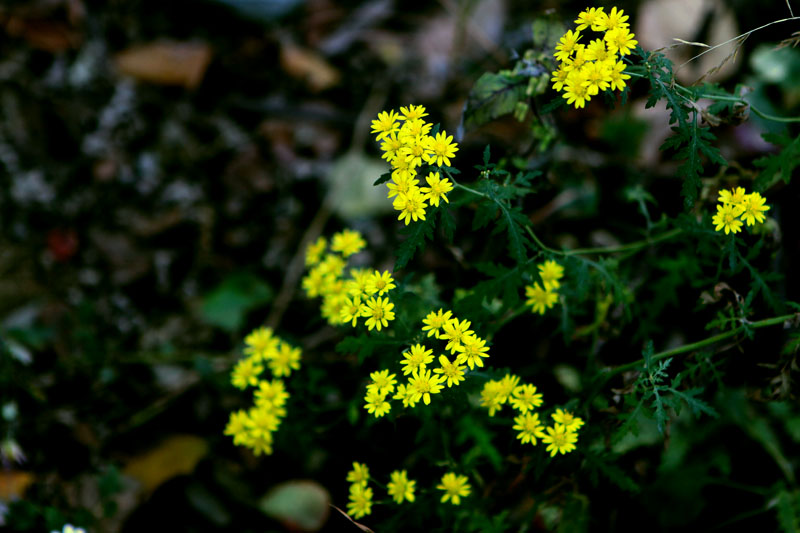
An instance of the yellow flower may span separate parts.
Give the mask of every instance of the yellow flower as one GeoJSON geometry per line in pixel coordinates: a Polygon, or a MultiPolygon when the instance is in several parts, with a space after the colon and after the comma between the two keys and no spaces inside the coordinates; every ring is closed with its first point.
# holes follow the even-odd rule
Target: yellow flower
{"type": "Polygon", "coordinates": [[[376,328],[379,332],[382,327],[388,327],[388,321],[394,320],[395,316],[393,311],[394,305],[386,298],[377,297],[379,298],[370,298],[366,303],[362,305],[362,316],[368,317],[366,321],[369,330],[376,328]]]}
{"type": "Polygon", "coordinates": [[[422,332],[427,332],[427,337],[435,336],[435,338],[440,338],[439,331],[447,321],[449,321],[452,315],[451,311],[447,311],[443,313],[443,309],[439,308],[438,312],[431,311],[423,320],[422,332]]]}
{"type": "Polygon", "coordinates": [[[380,140],[397,131],[399,127],[398,121],[399,116],[394,110],[387,112],[380,112],[377,119],[372,121],[371,125],[372,127],[371,133],[378,133],[376,140],[380,140]]]}
{"type": "Polygon", "coordinates": [[[367,386],[368,390],[374,390],[386,394],[391,393],[395,390],[396,380],[395,374],[390,374],[388,370],[384,370],[380,371],[377,371],[370,374],[370,378],[372,379],[372,383],[367,386]]]}
{"type": "Polygon", "coordinates": [[[381,417],[391,410],[391,406],[385,399],[388,392],[374,389],[368,389],[365,396],[365,404],[364,408],[367,409],[368,413],[373,414],[377,418],[381,417]]]}
{"type": "Polygon", "coordinates": [[[400,111],[406,121],[413,121],[429,115],[428,114],[424,106],[420,105],[416,106],[412,105],[407,106],[409,107],[401,107],[400,111]]]}
{"type": "Polygon", "coordinates": [[[629,75],[623,73],[626,67],[625,63],[621,61],[608,60],[607,65],[611,67],[608,71],[610,80],[610,89],[622,91],[626,85],[625,80],[631,79],[629,75]]]}
{"type": "Polygon", "coordinates": [[[358,318],[362,316],[362,302],[360,296],[355,296],[351,298],[345,298],[341,308],[340,317],[341,322],[344,323],[350,322],[352,327],[356,326],[358,318]]]}
{"type": "Polygon", "coordinates": [[[354,484],[350,486],[349,501],[347,505],[348,513],[352,514],[355,519],[359,519],[366,515],[371,514],[372,497],[373,495],[371,488],[360,484],[354,484]]]}
{"type": "Polygon", "coordinates": [[[314,243],[310,244],[306,250],[305,265],[308,266],[314,266],[320,261],[327,245],[327,240],[323,237],[319,237],[314,243]]]}
{"type": "Polygon", "coordinates": [[[732,204],[735,206],[739,206],[743,203],[745,198],[747,195],[745,189],[741,187],[738,187],[732,190],[721,190],[719,193],[718,201],[724,204],[732,204]]]}
{"type": "Polygon", "coordinates": [[[526,305],[531,305],[533,311],[544,315],[545,310],[553,307],[558,299],[557,293],[544,289],[537,282],[532,285],[525,287],[525,293],[527,298],[526,305]]]}
{"type": "Polygon", "coordinates": [[[514,388],[510,402],[512,406],[523,414],[530,410],[532,410],[542,405],[542,395],[537,393],[537,389],[534,385],[528,384],[523,384],[514,388]]]}
{"type": "Polygon", "coordinates": [[[357,484],[361,485],[366,486],[369,479],[369,469],[367,465],[353,461],[352,470],[347,474],[346,481],[353,484],[357,484]]]}
{"type": "Polygon", "coordinates": [[[550,452],[550,456],[553,457],[558,453],[565,454],[572,451],[576,448],[577,436],[574,432],[567,431],[564,425],[555,423],[555,427],[546,427],[547,434],[542,437],[542,442],[548,444],[546,451],[550,452]]]}
{"type": "Polygon", "coordinates": [[[426,179],[429,187],[423,187],[419,190],[424,194],[424,199],[428,201],[431,206],[438,206],[440,199],[445,201],[446,203],[450,203],[445,193],[447,193],[454,189],[452,183],[446,178],[441,180],[439,172],[430,172],[426,179]]]}
{"type": "Polygon", "coordinates": [[[332,241],[331,248],[333,251],[340,252],[342,256],[347,257],[358,252],[363,249],[366,243],[359,232],[347,229],[346,229],[341,232],[334,234],[332,241]]]}
{"type": "Polygon", "coordinates": [[[453,363],[444,355],[440,355],[439,358],[440,368],[434,369],[434,373],[441,374],[443,378],[447,380],[447,387],[451,387],[454,385],[458,385],[460,382],[465,380],[464,375],[464,367],[457,362],[453,363]]]}
{"type": "Polygon", "coordinates": [[[368,295],[373,295],[377,293],[380,297],[390,290],[396,288],[393,282],[394,281],[391,275],[388,271],[380,272],[376,270],[372,272],[369,276],[366,287],[368,295]]]}
{"type": "Polygon", "coordinates": [[[545,290],[559,289],[560,285],[559,281],[563,276],[563,266],[552,260],[537,265],[545,290]]]}
{"type": "Polygon", "coordinates": [[[449,501],[454,505],[459,505],[462,497],[466,497],[470,494],[471,488],[466,476],[462,475],[457,475],[451,472],[444,474],[439,485],[435,488],[445,491],[441,499],[441,504],[449,501]]]}
{"type": "Polygon", "coordinates": [[[463,337],[461,344],[454,348],[459,352],[456,361],[459,364],[467,364],[471,371],[476,366],[483,367],[484,363],[481,359],[489,357],[488,353],[489,348],[485,346],[485,340],[471,334],[463,337]]]}
{"type": "Polygon", "coordinates": [[[400,504],[405,500],[409,502],[414,502],[415,497],[414,493],[416,480],[408,480],[406,470],[401,471],[395,471],[390,474],[390,481],[387,486],[387,491],[393,498],[396,503],[400,504]]]}
{"type": "Polygon", "coordinates": [[[234,368],[231,378],[232,384],[236,387],[242,389],[246,388],[248,386],[256,386],[258,383],[258,377],[263,371],[263,366],[254,359],[250,358],[246,358],[239,361],[234,368]]]}
{"type": "Polygon", "coordinates": [[[556,49],[555,58],[561,61],[567,60],[576,49],[577,45],[581,37],[580,31],[574,31],[568,30],[560,39],[555,48],[556,49]]]}
{"type": "Polygon", "coordinates": [[[425,220],[425,211],[426,205],[424,196],[420,191],[411,189],[406,193],[399,193],[393,204],[393,208],[401,212],[397,220],[404,220],[405,225],[408,225],[413,218],[414,221],[421,220],[425,220]]]}
{"type": "Polygon", "coordinates": [[[537,438],[542,440],[545,436],[544,427],[539,420],[537,413],[524,413],[514,418],[515,426],[514,424],[513,429],[519,431],[517,438],[520,439],[523,444],[528,443],[535,445],[537,444],[537,438]]]}
{"type": "Polygon", "coordinates": [[[404,375],[412,374],[424,369],[428,363],[432,362],[433,360],[432,350],[428,349],[423,345],[419,344],[414,344],[408,351],[403,354],[403,359],[401,362],[402,370],[404,375]]]}
{"type": "Polygon", "coordinates": [[[576,432],[584,423],[582,419],[573,415],[572,413],[565,411],[559,408],[551,416],[556,423],[563,425],[568,432],[576,432]]]}
{"type": "Polygon", "coordinates": [[[609,50],[622,56],[629,54],[639,42],[633,38],[636,36],[626,28],[616,28],[608,31],[604,34],[604,39],[608,46],[609,50]]]}
{"type": "Polygon", "coordinates": [[[414,394],[414,401],[416,402],[422,399],[425,404],[429,405],[431,401],[430,395],[440,393],[443,387],[441,383],[445,380],[440,376],[431,374],[430,370],[422,369],[417,372],[414,372],[409,380],[408,389],[412,390],[414,394]]]}
{"type": "Polygon", "coordinates": [[[281,343],[280,347],[274,352],[273,356],[267,360],[267,364],[274,376],[278,377],[289,376],[293,370],[298,370],[300,367],[300,362],[301,352],[299,348],[294,348],[285,343],[281,343]]]}
{"type": "Polygon", "coordinates": [[[459,321],[457,318],[452,318],[445,323],[442,328],[443,332],[439,334],[439,338],[447,340],[446,350],[450,350],[451,354],[456,354],[457,348],[467,336],[474,333],[470,328],[471,322],[466,320],[459,321]]]}
{"type": "Polygon", "coordinates": [[[574,22],[578,25],[576,30],[580,31],[588,27],[595,31],[601,31],[596,25],[604,12],[602,7],[599,8],[589,8],[579,14],[577,19],[574,22]]]}
{"type": "Polygon", "coordinates": [[[590,85],[585,74],[580,70],[574,70],[569,73],[566,80],[564,94],[561,96],[566,99],[568,105],[574,104],[576,109],[584,107],[586,102],[591,101],[590,85]]]}
{"type": "Polygon", "coordinates": [[[741,232],[742,222],[737,218],[745,211],[740,205],[736,205],[732,203],[717,204],[717,212],[712,218],[712,223],[715,224],[715,230],[720,231],[724,229],[725,234],[741,232]]]}
{"type": "Polygon", "coordinates": [[[244,353],[258,360],[262,360],[268,357],[268,354],[277,348],[279,341],[273,334],[271,328],[261,327],[254,330],[244,338],[245,346],[244,353]]]}
{"type": "Polygon", "coordinates": [[[450,158],[455,156],[455,152],[458,151],[457,143],[453,142],[453,136],[448,136],[444,130],[435,135],[435,137],[428,136],[426,140],[428,153],[425,160],[431,165],[436,165],[441,167],[443,164],[447,166],[451,166],[450,158]]]}
{"type": "Polygon", "coordinates": [[[763,213],[769,210],[770,206],[765,205],[765,200],[758,192],[754,192],[746,196],[741,204],[743,210],[740,216],[746,222],[747,226],[754,225],[756,222],[761,223],[766,219],[763,213]]]}

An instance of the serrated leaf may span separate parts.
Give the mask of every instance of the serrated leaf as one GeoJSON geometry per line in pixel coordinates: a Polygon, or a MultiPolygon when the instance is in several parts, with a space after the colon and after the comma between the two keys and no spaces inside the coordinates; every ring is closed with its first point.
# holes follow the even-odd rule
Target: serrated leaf
{"type": "Polygon", "coordinates": [[[754,188],[758,191],[765,191],[781,178],[786,184],[790,182],[794,169],[800,166],[800,136],[793,139],[785,134],[764,133],[762,136],[765,141],[782,148],[777,153],[765,156],[755,160],[753,164],[758,167],[763,169],[756,178],[754,188]]]}
{"type": "Polygon", "coordinates": [[[424,248],[426,238],[432,241],[434,232],[434,223],[435,213],[429,212],[425,220],[419,220],[411,223],[400,230],[399,233],[407,237],[398,245],[396,253],[397,260],[394,269],[395,271],[405,267],[415,254],[417,250],[424,248]]]}

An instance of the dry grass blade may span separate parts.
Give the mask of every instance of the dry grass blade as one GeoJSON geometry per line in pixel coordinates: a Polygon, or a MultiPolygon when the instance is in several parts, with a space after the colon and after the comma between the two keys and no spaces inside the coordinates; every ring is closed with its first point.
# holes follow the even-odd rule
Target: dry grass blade
{"type": "Polygon", "coordinates": [[[783,48],[788,46],[795,47],[800,43],[800,31],[792,33],[791,37],[783,40],[776,46],[776,50],[777,49],[783,48]]]}
{"type": "Polygon", "coordinates": [[[364,525],[357,522],[350,517],[346,512],[339,508],[333,505],[330,506],[337,510],[349,520],[357,527],[366,533],[375,533],[371,529],[364,525]]]}
{"type": "Polygon", "coordinates": [[[800,17],[796,17],[792,16],[792,17],[774,21],[748,31],[742,34],[710,47],[681,64],[675,71],[676,73],[687,64],[718,48],[746,37],[755,32],[775,24],[791,21],[800,19],[800,17]]]}
{"type": "Polygon", "coordinates": [[[696,85],[702,83],[708,76],[712,75],[717,72],[725,66],[729,60],[735,59],[738,53],[742,46],[749,36],[749,34],[741,38],[731,52],[724,58],[715,66],[710,69],[694,82],[693,81],[692,85],[696,85]]]}

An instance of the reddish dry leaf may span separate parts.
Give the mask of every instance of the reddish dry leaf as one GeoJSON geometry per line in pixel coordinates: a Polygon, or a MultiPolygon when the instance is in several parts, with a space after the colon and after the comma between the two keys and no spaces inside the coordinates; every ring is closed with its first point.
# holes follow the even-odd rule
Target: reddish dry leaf
{"type": "Polygon", "coordinates": [[[116,66],[122,73],[146,82],[163,85],[181,85],[189,89],[193,89],[199,85],[212,58],[212,50],[208,44],[193,42],[175,42],[163,41],[133,47],[117,54],[115,58],[116,66]]]}
{"type": "Polygon", "coordinates": [[[31,47],[53,53],[61,52],[78,47],[82,41],[81,34],[64,22],[45,19],[30,19],[14,16],[0,17],[0,24],[8,35],[25,39],[31,47]]]}
{"type": "Polygon", "coordinates": [[[34,475],[28,472],[12,470],[0,470],[0,501],[9,501],[21,498],[29,485],[33,483],[34,479],[34,475]]]}

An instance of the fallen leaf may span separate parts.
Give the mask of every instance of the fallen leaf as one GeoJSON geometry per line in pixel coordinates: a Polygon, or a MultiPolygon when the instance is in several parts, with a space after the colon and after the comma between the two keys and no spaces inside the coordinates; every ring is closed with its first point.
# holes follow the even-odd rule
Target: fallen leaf
{"type": "Polygon", "coordinates": [[[383,160],[368,157],[362,152],[351,151],[345,154],[333,163],[329,172],[329,181],[331,205],[340,216],[346,219],[352,219],[362,217],[368,217],[392,211],[392,200],[387,198],[386,186],[374,186],[373,183],[383,174],[390,171],[389,167],[383,160]]]}
{"type": "Polygon", "coordinates": [[[319,530],[326,523],[329,513],[330,497],[326,489],[314,481],[304,480],[292,480],[273,487],[260,501],[259,508],[266,514],[278,520],[291,530],[311,532],[319,530]]]}
{"type": "Polygon", "coordinates": [[[21,498],[28,486],[32,484],[34,480],[34,475],[28,472],[12,470],[0,470],[0,501],[9,501],[21,498]]]}
{"type": "Polygon", "coordinates": [[[81,35],[74,29],[64,22],[45,19],[29,19],[21,17],[11,16],[4,19],[0,16],[0,26],[5,26],[5,30],[8,35],[25,39],[31,47],[53,53],[61,52],[79,47],[81,40],[81,35]]]}
{"type": "Polygon", "coordinates": [[[203,77],[212,57],[212,50],[208,44],[196,42],[175,42],[163,41],[133,47],[119,53],[115,57],[116,66],[122,73],[146,82],[164,85],[182,85],[188,89],[192,89],[198,86],[203,77]]]}
{"type": "Polygon", "coordinates": [[[285,72],[295,78],[305,81],[312,91],[317,92],[330,88],[338,84],[341,78],[339,71],[334,68],[320,55],[312,51],[305,49],[286,41],[282,43],[280,54],[281,65],[285,72]]]}
{"type": "Polygon", "coordinates": [[[124,474],[139,481],[142,485],[145,491],[150,492],[168,480],[176,476],[191,473],[197,464],[208,452],[209,447],[205,440],[193,435],[174,435],[169,437],[154,448],[131,460],[124,469],[124,474]]]}

